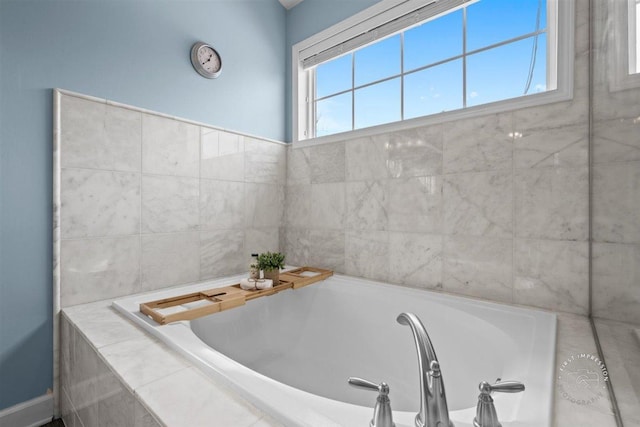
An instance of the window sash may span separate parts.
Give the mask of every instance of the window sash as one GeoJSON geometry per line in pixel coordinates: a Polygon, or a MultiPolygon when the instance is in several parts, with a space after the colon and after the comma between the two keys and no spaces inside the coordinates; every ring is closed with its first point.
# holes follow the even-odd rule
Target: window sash
{"type": "Polygon", "coordinates": [[[319,52],[376,26],[381,25],[380,17],[391,11],[398,17],[424,5],[426,0],[382,0],[369,8],[309,38],[298,43],[292,47],[292,131],[291,140],[297,145],[324,143],[341,140],[347,137],[362,137],[449,121],[475,117],[479,115],[492,114],[528,107],[569,100],[573,98],[574,36],[575,0],[548,0],[547,25],[548,86],[557,88],[544,92],[436,114],[418,117],[405,120],[342,133],[315,138],[311,136],[315,115],[315,103],[312,96],[315,92],[315,80],[312,72],[305,71],[302,67],[302,59],[308,56],[310,49],[330,40],[319,52]],[[397,13],[399,7],[404,7],[404,13],[397,13]]]}
{"type": "MultiPolygon", "coordinates": [[[[420,21],[413,20],[412,25],[393,32],[400,33],[400,56],[404,59],[404,32],[418,25],[422,25],[463,7],[463,20],[462,24],[463,40],[462,53],[408,71],[404,70],[404,60],[400,61],[401,68],[400,72],[374,81],[359,85],[355,85],[353,78],[350,88],[316,97],[315,85],[311,95],[313,110],[313,119],[308,133],[313,137],[317,137],[317,103],[323,100],[351,92],[351,130],[362,129],[356,127],[355,114],[356,116],[355,91],[399,78],[400,78],[400,122],[405,120],[404,105],[405,107],[404,77],[431,68],[450,62],[462,59],[462,109],[467,108],[467,67],[466,60],[469,56],[501,47],[519,41],[550,33],[549,16],[544,24],[544,28],[469,51],[466,50],[467,39],[466,22],[466,7],[475,2],[462,2],[458,5],[450,4],[451,9],[445,11],[439,10],[437,14],[420,21]]],[[[303,69],[306,60],[312,69],[307,69],[311,79],[316,83],[315,66],[321,64],[315,60],[325,58],[324,52],[330,52],[325,56],[331,59],[322,59],[323,63],[335,59],[344,54],[351,54],[351,72],[353,77],[355,64],[355,53],[358,48],[354,48],[347,52],[332,56],[332,48],[303,61],[303,69]]],[[[549,57],[552,50],[547,46],[547,91],[555,90],[556,80],[551,81],[550,71],[551,63],[549,57]]],[[[340,51],[345,46],[351,46],[347,40],[346,44],[335,46],[335,51],[340,51]]],[[[547,1],[547,7],[551,10],[553,1],[547,1]]],[[[547,45],[553,42],[551,37],[547,37],[547,45]]],[[[430,4],[421,9],[428,9],[434,5],[430,4]]],[[[380,41],[385,37],[380,37],[374,41],[380,41]]],[[[528,93],[521,96],[529,96],[533,93],[528,93]]]]}
{"type": "Polygon", "coordinates": [[[364,32],[326,49],[318,52],[328,41],[313,47],[308,50],[301,53],[303,55],[302,66],[305,70],[343,55],[351,52],[401,31],[405,31],[413,26],[420,25],[424,23],[437,18],[444,14],[450,13],[462,7],[467,6],[479,0],[430,0],[426,5],[419,8],[383,24],[364,32]]]}

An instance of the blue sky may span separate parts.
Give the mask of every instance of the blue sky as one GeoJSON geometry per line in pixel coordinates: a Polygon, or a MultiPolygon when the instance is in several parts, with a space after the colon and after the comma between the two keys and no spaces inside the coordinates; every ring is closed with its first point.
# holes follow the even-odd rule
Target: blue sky
{"type": "MultiPolygon", "coordinates": [[[[353,114],[355,129],[401,120],[401,90],[404,83],[404,119],[457,109],[463,107],[463,61],[460,57],[404,76],[404,82],[398,77],[379,83],[332,97],[327,96],[351,89],[353,80],[356,87],[401,74],[402,64],[406,72],[463,54],[463,11],[459,10],[404,32],[404,57],[401,58],[401,36],[398,34],[317,67],[316,98],[329,97],[317,102],[317,136],[351,130],[353,114]],[[355,108],[352,113],[352,96],[355,108]]],[[[468,55],[466,61],[466,104],[471,106],[519,96],[525,93],[536,38],[530,37],[500,47],[468,55]]],[[[546,29],[546,0],[481,0],[467,7],[467,53],[536,31],[537,10],[540,5],[540,29],[546,29]]],[[[546,90],[546,32],[537,38],[536,59],[528,94],[546,90]]]]}

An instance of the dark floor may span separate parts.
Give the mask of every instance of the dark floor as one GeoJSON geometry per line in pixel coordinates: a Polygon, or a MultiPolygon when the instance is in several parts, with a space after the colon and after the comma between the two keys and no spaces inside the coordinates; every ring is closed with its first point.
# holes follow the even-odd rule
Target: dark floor
{"type": "Polygon", "coordinates": [[[58,419],[46,424],[40,427],[65,427],[65,425],[61,419],[58,419]]]}

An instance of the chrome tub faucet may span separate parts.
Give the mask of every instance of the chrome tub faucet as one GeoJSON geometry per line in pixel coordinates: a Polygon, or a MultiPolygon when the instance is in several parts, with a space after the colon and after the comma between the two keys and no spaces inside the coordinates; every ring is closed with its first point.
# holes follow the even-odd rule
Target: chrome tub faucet
{"type": "Polygon", "coordinates": [[[420,379],[420,409],[415,418],[415,427],[454,427],[453,423],[449,419],[449,414],[442,375],[437,357],[432,343],[423,324],[414,313],[401,313],[397,318],[397,322],[403,325],[408,325],[412,331],[417,351],[420,379]]]}

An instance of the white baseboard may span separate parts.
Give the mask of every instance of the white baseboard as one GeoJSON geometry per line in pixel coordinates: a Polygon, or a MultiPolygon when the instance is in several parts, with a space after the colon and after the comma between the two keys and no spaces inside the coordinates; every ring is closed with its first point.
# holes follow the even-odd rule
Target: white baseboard
{"type": "Polygon", "coordinates": [[[0,427],[38,427],[51,421],[53,417],[53,397],[50,393],[42,396],[20,403],[0,411],[0,427]]]}

